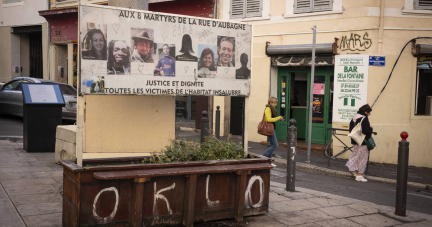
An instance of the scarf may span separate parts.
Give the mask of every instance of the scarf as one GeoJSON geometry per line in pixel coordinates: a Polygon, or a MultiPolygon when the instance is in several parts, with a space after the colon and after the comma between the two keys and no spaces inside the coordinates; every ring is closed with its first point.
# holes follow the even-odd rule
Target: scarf
{"type": "Polygon", "coordinates": [[[274,108],[276,107],[271,106],[273,105],[267,104],[266,107],[269,107],[271,109],[272,115],[276,117],[277,115],[278,117],[278,113],[276,109],[274,108]]]}

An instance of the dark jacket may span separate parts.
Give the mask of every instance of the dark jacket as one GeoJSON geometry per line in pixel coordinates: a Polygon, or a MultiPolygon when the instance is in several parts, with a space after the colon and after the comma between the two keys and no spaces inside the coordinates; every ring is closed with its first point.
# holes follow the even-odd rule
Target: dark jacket
{"type": "MultiPolygon", "coordinates": [[[[371,137],[373,130],[370,126],[370,123],[368,117],[365,113],[359,111],[358,114],[365,116],[364,120],[363,121],[361,120],[363,119],[362,117],[357,119],[355,123],[354,122],[353,120],[350,121],[349,130],[350,133],[355,126],[355,125],[361,122],[362,121],[362,129],[362,133],[366,135],[365,139],[369,139],[371,137]]],[[[352,138],[351,140],[351,144],[356,145],[358,145],[352,138]]],[[[366,145],[365,141],[364,143],[363,141],[362,145],[366,145]]]]}

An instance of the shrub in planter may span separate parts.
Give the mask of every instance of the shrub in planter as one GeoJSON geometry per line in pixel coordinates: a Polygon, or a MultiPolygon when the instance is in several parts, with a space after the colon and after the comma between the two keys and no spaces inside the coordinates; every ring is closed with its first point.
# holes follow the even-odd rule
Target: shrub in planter
{"type": "Polygon", "coordinates": [[[151,153],[151,157],[143,160],[142,163],[157,163],[178,162],[197,161],[218,160],[241,159],[245,158],[245,153],[242,147],[239,145],[229,141],[221,141],[214,137],[207,137],[204,143],[200,144],[197,142],[190,141],[183,139],[179,139],[172,141],[171,145],[167,146],[165,149],[160,152],[151,153]]]}

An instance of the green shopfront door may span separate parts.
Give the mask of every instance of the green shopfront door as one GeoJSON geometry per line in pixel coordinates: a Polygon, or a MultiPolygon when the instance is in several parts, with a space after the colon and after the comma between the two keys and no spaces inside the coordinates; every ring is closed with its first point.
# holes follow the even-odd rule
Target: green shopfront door
{"type": "MultiPolygon", "coordinates": [[[[277,109],[280,115],[285,117],[286,121],[280,121],[276,123],[276,133],[278,140],[287,141],[287,130],[289,126],[289,119],[294,118],[297,122],[298,139],[304,139],[307,143],[308,128],[310,83],[311,71],[310,67],[306,68],[288,67],[280,67],[278,70],[278,91],[277,91],[279,103],[277,109]]],[[[331,135],[326,128],[332,127],[333,81],[333,68],[316,67],[315,72],[313,95],[312,120],[312,143],[326,144],[330,141],[331,135]]]]}

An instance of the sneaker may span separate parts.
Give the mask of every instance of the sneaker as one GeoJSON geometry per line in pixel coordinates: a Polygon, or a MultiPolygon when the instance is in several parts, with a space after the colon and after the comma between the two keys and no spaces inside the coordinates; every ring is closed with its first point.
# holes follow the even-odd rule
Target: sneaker
{"type": "Polygon", "coordinates": [[[367,178],[366,180],[363,176],[357,176],[355,180],[361,182],[367,182],[367,178]]]}
{"type": "Polygon", "coordinates": [[[276,165],[272,163],[270,164],[274,167],[276,167],[276,165]]]}

